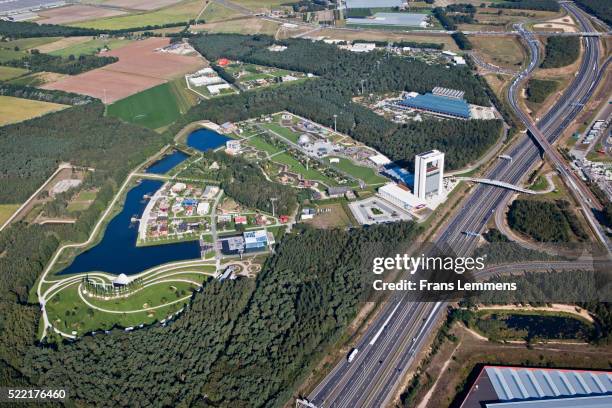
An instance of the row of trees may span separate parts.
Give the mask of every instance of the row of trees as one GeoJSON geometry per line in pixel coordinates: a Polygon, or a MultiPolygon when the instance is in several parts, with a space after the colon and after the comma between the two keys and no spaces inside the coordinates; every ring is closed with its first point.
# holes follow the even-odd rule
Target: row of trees
{"type": "Polygon", "coordinates": [[[532,10],[551,11],[558,12],[560,9],[559,3],[555,0],[509,0],[504,2],[496,3],[492,3],[488,6],[493,8],[516,9],[523,9],[532,10]]]}
{"type": "Polygon", "coordinates": [[[11,96],[20,98],[29,99],[68,105],[81,105],[96,101],[96,99],[89,96],[56,90],[47,90],[28,86],[16,85],[5,83],[0,83],[0,95],[5,96],[11,96]]]}
{"type": "Polygon", "coordinates": [[[118,61],[118,58],[109,56],[83,55],[76,57],[73,54],[66,58],[38,52],[38,50],[32,50],[32,52],[20,59],[7,61],[1,64],[8,66],[23,68],[25,67],[31,71],[36,72],[48,71],[71,75],[75,75],[87,71],[101,67],[118,61]]]}

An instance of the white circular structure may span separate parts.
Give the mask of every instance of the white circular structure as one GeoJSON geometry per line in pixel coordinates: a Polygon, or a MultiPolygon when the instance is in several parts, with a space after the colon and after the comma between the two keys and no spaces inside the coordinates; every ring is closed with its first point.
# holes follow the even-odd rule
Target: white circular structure
{"type": "Polygon", "coordinates": [[[298,139],[298,144],[303,145],[310,143],[311,141],[310,137],[306,134],[302,134],[298,139]]]}
{"type": "Polygon", "coordinates": [[[123,273],[122,273],[116,277],[112,282],[114,286],[124,286],[130,283],[130,278],[123,273]]]}

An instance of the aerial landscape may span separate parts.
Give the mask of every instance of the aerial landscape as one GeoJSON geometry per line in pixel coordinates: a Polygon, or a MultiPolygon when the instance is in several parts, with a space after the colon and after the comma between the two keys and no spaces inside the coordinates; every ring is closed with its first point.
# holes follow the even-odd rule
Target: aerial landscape
{"type": "Polygon", "coordinates": [[[0,0],[0,401],[10,406],[125,407],[262,407],[521,408],[612,408],[612,2],[603,0],[0,0]]]}

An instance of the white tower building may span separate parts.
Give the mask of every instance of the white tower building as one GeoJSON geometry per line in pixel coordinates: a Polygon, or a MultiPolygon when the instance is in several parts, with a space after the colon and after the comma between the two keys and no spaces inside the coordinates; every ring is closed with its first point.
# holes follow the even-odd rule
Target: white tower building
{"type": "Polygon", "coordinates": [[[427,152],[417,155],[415,159],[415,171],[414,192],[417,197],[423,200],[435,198],[443,193],[444,153],[437,150],[432,150],[427,152]]]}

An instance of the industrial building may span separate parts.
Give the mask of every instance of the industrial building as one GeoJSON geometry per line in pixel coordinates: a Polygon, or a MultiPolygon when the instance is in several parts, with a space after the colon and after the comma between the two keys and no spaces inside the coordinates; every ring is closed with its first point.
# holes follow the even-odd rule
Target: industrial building
{"type": "Polygon", "coordinates": [[[410,192],[408,188],[402,185],[394,183],[388,183],[378,189],[378,195],[382,198],[402,209],[408,210],[425,207],[425,201],[420,199],[410,192]]]}
{"type": "Polygon", "coordinates": [[[415,180],[414,187],[415,195],[422,200],[430,199],[440,196],[443,192],[444,153],[437,150],[433,150],[417,155],[415,159],[415,180]]]}
{"type": "Polygon", "coordinates": [[[612,406],[612,372],[606,371],[555,369],[545,368],[498,366],[484,366],[473,383],[460,407],[465,408],[567,408],[573,407],[590,408],[602,408],[612,406]]]}
{"type": "Polygon", "coordinates": [[[428,93],[421,95],[413,96],[409,95],[397,104],[401,107],[411,108],[422,111],[453,118],[468,119],[470,118],[470,109],[468,104],[464,99],[448,96],[436,95],[432,93],[428,93]]]}
{"type": "Polygon", "coordinates": [[[414,174],[410,173],[405,169],[395,164],[391,163],[384,167],[383,173],[398,183],[404,184],[406,186],[412,188],[414,185],[414,174]]]}

